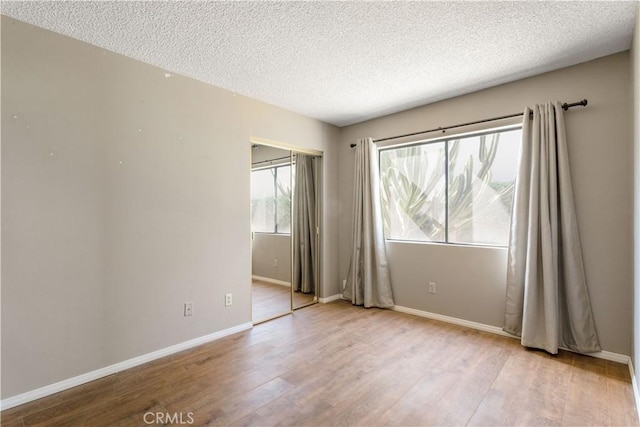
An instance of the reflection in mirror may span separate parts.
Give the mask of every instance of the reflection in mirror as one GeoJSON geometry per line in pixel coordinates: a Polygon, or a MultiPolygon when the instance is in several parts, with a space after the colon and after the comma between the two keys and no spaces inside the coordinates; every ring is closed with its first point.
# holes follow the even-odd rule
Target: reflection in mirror
{"type": "Polygon", "coordinates": [[[252,230],[252,318],[254,323],[263,321],[286,314],[291,312],[291,198],[292,188],[291,153],[287,150],[253,144],[251,152],[251,208],[252,230]]]}
{"type": "Polygon", "coordinates": [[[294,153],[294,183],[291,234],[292,232],[292,285],[293,295],[292,300],[293,308],[299,308],[317,302],[318,264],[319,252],[318,229],[318,201],[317,197],[318,157],[299,153],[294,153]]]}

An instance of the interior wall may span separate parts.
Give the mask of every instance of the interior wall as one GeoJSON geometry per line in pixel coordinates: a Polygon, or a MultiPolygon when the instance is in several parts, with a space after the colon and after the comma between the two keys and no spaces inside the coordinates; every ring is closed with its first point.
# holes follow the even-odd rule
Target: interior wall
{"type": "Polygon", "coordinates": [[[278,234],[256,233],[252,242],[252,274],[256,276],[264,277],[284,282],[291,283],[291,234],[278,234]]]}
{"type": "MultiPolygon", "coordinates": [[[[324,151],[326,201],[323,212],[323,237],[329,249],[337,245],[337,202],[331,198],[337,194],[337,128],[179,75],[165,76],[166,71],[3,16],[2,21],[2,323],[2,399],[150,352],[251,321],[250,200],[250,136],[255,136],[324,151]],[[194,316],[183,317],[183,302],[194,301],[194,316]],[[233,292],[233,306],[224,307],[224,293],[233,292]]],[[[337,254],[324,253],[323,278],[337,283],[337,254]]]]}
{"type": "Polygon", "coordinates": [[[634,144],[634,252],[634,285],[633,300],[634,304],[633,317],[633,333],[632,362],[635,369],[636,382],[640,383],[640,271],[640,8],[636,15],[636,22],[631,50],[631,70],[632,76],[633,98],[631,111],[632,115],[633,134],[634,144]]]}
{"type": "MultiPolygon", "coordinates": [[[[631,350],[632,296],[632,189],[633,179],[631,122],[629,111],[630,93],[629,52],[623,52],[586,63],[529,78],[343,128],[340,148],[339,185],[340,282],[335,284],[337,290],[348,272],[354,152],[348,145],[363,137],[381,138],[523,111],[525,106],[555,100],[571,102],[587,98],[589,107],[572,109],[565,114],[567,128],[572,180],[587,279],[598,333],[604,350],[629,355],[631,350]]],[[[506,249],[470,248],[436,244],[397,243],[388,244],[392,284],[398,305],[501,327],[503,323],[506,270],[506,249]],[[437,282],[437,294],[428,294],[428,281],[437,282]]]]}

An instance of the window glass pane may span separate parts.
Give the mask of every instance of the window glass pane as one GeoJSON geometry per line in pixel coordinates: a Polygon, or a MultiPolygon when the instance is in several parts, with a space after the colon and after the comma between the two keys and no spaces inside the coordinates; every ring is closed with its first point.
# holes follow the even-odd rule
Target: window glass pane
{"type": "Polygon", "coordinates": [[[428,241],[445,241],[445,152],[444,143],[433,143],[422,145],[380,151],[381,189],[385,234],[388,239],[428,241]]]}
{"type": "Polygon", "coordinates": [[[291,166],[277,167],[277,198],[276,202],[277,206],[277,233],[291,233],[291,166]]]}
{"type": "Polygon", "coordinates": [[[517,162],[521,137],[521,129],[510,131],[449,141],[449,242],[464,243],[507,245],[509,233],[514,184],[517,171],[517,162]]]}
{"type": "Polygon", "coordinates": [[[264,169],[251,172],[252,184],[252,225],[253,231],[260,232],[268,232],[273,233],[275,230],[275,205],[274,182],[274,173],[275,169],[264,169]]]}

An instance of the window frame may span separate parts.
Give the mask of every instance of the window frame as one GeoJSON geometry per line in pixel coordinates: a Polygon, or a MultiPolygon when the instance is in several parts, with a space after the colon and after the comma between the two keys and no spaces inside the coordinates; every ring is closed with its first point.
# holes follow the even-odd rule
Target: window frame
{"type": "MultiPolygon", "coordinates": [[[[289,173],[289,181],[291,184],[292,178],[292,166],[290,162],[285,163],[276,164],[253,168],[251,169],[251,173],[270,169],[274,169],[276,171],[273,175],[274,197],[274,224],[273,231],[259,231],[253,230],[253,214],[252,217],[252,232],[257,234],[280,235],[284,236],[291,235],[291,231],[283,232],[278,231],[278,198],[277,196],[279,192],[277,183],[278,181],[278,169],[288,167],[290,168],[289,173]]],[[[290,223],[290,231],[291,229],[291,221],[290,223]]]]}
{"type": "MultiPolygon", "coordinates": [[[[431,240],[399,239],[389,238],[386,235],[386,230],[383,226],[384,237],[385,241],[407,243],[444,245],[470,247],[503,248],[507,248],[508,244],[475,243],[459,242],[453,242],[449,241],[449,183],[450,179],[449,160],[449,141],[477,137],[518,130],[522,131],[523,127],[521,123],[513,124],[462,133],[455,133],[445,136],[417,140],[394,144],[385,145],[377,149],[378,163],[378,171],[380,182],[382,176],[380,156],[382,152],[396,149],[427,145],[440,143],[444,143],[444,158],[445,166],[444,170],[445,180],[444,184],[445,190],[445,228],[444,233],[445,237],[445,241],[431,240]]],[[[379,185],[379,193],[383,190],[379,185]]]]}

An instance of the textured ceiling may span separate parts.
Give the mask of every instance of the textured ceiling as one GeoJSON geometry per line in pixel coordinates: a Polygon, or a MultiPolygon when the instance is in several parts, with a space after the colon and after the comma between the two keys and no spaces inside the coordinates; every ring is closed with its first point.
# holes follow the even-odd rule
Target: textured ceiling
{"type": "Polygon", "coordinates": [[[628,49],[631,41],[637,2],[237,2],[157,2],[153,1],[133,2],[76,1],[56,2],[1,2],[2,14],[51,30],[216,86],[341,126],[560,68],[628,49]]]}

